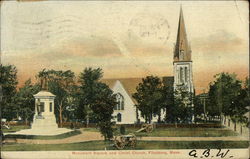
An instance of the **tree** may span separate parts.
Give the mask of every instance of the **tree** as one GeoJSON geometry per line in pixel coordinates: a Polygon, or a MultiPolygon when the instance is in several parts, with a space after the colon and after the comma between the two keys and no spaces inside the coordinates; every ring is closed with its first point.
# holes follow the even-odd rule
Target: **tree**
{"type": "Polygon", "coordinates": [[[16,118],[18,117],[18,113],[16,105],[14,101],[14,95],[15,95],[17,90],[16,89],[18,83],[17,78],[17,70],[15,66],[13,65],[7,65],[5,66],[1,64],[0,67],[0,84],[2,88],[2,92],[1,109],[1,118],[6,118],[8,121],[14,118],[16,118]]]}
{"type": "Polygon", "coordinates": [[[151,123],[153,116],[157,114],[160,120],[161,111],[164,106],[162,98],[162,84],[161,80],[157,77],[151,76],[147,76],[147,77],[142,79],[142,83],[139,83],[139,84],[136,89],[138,91],[132,95],[133,97],[137,102],[136,106],[139,111],[140,109],[141,115],[144,119],[145,119],[147,123],[151,123]]]}
{"type": "Polygon", "coordinates": [[[208,112],[211,115],[219,115],[223,114],[223,115],[232,117],[238,112],[242,111],[242,108],[238,102],[239,99],[242,93],[241,92],[241,83],[242,82],[237,79],[235,74],[224,73],[222,73],[215,75],[216,80],[212,83],[210,83],[209,96],[210,102],[208,112]]]}
{"type": "Polygon", "coordinates": [[[55,102],[56,112],[56,116],[58,116],[60,127],[62,127],[63,117],[63,113],[66,109],[66,107],[69,103],[69,99],[71,98],[72,91],[74,90],[75,84],[75,77],[74,72],[73,72],[70,70],[65,71],[59,70],[60,71],[54,70],[49,70],[43,69],[43,70],[39,72],[37,77],[40,79],[42,85],[46,88],[52,93],[56,95],[55,102]],[[48,82],[44,84],[43,82],[48,82]]]}
{"type": "Polygon", "coordinates": [[[19,89],[19,90],[15,96],[15,103],[17,104],[18,108],[18,113],[21,118],[25,120],[27,126],[28,121],[32,121],[32,118],[34,114],[34,110],[35,106],[34,107],[35,100],[33,96],[35,94],[40,90],[39,84],[33,85],[32,86],[31,79],[30,79],[26,81],[23,87],[19,89]]]}
{"type": "Polygon", "coordinates": [[[220,116],[221,114],[221,109],[222,108],[218,107],[217,103],[219,100],[218,96],[217,95],[218,92],[217,91],[216,85],[212,85],[210,84],[209,92],[208,93],[208,97],[209,97],[207,105],[206,110],[208,114],[208,116],[212,118],[216,116],[220,116]]]}
{"type": "Polygon", "coordinates": [[[236,122],[244,124],[247,124],[248,122],[248,118],[244,115],[249,111],[248,109],[250,101],[249,96],[249,80],[247,77],[246,79],[243,87],[237,95],[235,99],[233,99],[232,104],[230,108],[231,113],[230,117],[232,120],[232,121],[236,123],[236,122]]]}
{"type": "Polygon", "coordinates": [[[202,94],[201,94],[197,96],[194,97],[194,114],[195,120],[196,122],[203,113],[204,115],[205,120],[207,120],[207,112],[206,107],[208,98],[207,100],[207,95],[208,94],[204,93],[202,94]]]}
{"type": "Polygon", "coordinates": [[[93,119],[97,124],[97,125],[100,129],[101,134],[104,136],[105,140],[110,140],[113,136],[113,132],[112,125],[115,124],[111,121],[113,117],[112,116],[114,108],[117,102],[115,96],[110,88],[105,84],[99,81],[101,80],[103,74],[101,69],[100,68],[94,69],[90,68],[86,68],[82,73],[81,71],[79,78],[81,99],[79,104],[78,111],[85,115],[87,121],[90,116],[91,115],[93,119]]]}
{"type": "Polygon", "coordinates": [[[166,109],[166,112],[165,121],[169,123],[174,123],[176,118],[175,117],[175,113],[176,115],[175,111],[176,111],[174,104],[174,91],[172,86],[164,85],[163,84],[162,91],[162,100],[163,104],[166,109]]]}
{"type": "Polygon", "coordinates": [[[175,122],[178,123],[190,123],[192,121],[193,111],[193,94],[184,89],[180,88],[177,90],[175,90],[174,95],[174,106],[173,115],[175,118],[175,122]]]}

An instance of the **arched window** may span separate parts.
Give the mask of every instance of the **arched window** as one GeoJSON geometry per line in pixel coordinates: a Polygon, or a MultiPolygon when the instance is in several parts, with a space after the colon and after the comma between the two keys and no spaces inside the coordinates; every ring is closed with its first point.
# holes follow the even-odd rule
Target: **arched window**
{"type": "Polygon", "coordinates": [[[122,121],[122,117],[121,113],[118,113],[117,116],[117,122],[121,122],[122,121]]]}
{"type": "Polygon", "coordinates": [[[188,74],[187,72],[187,70],[188,72],[187,67],[185,67],[185,82],[187,82],[187,78],[188,74]]]}
{"type": "Polygon", "coordinates": [[[117,93],[116,96],[117,106],[116,104],[115,110],[124,110],[124,97],[119,93],[117,93]]]}
{"type": "Polygon", "coordinates": [[[184,68],[180,67],[180,82],[182,85],[183,81],[183,69],[184,68]]]}

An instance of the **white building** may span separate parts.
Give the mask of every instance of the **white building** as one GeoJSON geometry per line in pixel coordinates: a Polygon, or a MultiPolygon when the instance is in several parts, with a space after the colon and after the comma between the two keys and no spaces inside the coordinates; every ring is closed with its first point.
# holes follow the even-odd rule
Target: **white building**
{"type": "MultiPolygon", "coordinates": [[[[136,86],[137,88],[138,84],[142,82],[142,78],[124,78],[120,79],[105,79],[101,81],[105,83],[113,90],[113,91],[116,95],[118,104],[116,105],[113,116],[115,117],[115,120],[117,124],[133,124],[139,122],[145,122],[145,120],[141,117],[140,112],[141,111],[136,110],[135,106],[136,102],[132,96],[136,91],[136,86]]],[[[166,81],[170,83],[173,85],[173,79],[172,81],[170,80],[174,78],[172,77],[163,77],[163,81],[166,81]]],[[[158,117],[158,116],[154,116],[152,121],[157,123],[158,117]]],[[[164,110],[162,110],[161,117],[164,117],[165,113],[164,114],[164,110]]]]}
{"type": "Polygon", "coordinates": [[[106,79],[102,81],[107,84],[113,91],[117,96],[117,101],[118,103],[115,108],[113,116],[114,116],[117,124],[134,124],[138,119],[137,120],[138,117],[136,109],[135,104],[136,103],[132,96],[132,94],[136,92],[136,87],[141,81],[141,79],[137,78],[130,78],[125,79],[106,79]]]}

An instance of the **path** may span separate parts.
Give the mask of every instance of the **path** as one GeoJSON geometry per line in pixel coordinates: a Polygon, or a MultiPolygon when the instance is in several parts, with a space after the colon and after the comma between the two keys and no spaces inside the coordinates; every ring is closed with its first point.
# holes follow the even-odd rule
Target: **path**
{"type": "Polygon", "coordinates": [[[82,133],[77,135],[66,138],[60,139],[45,140],[35,139],[17,139],[17,143],[36,144],[60,144],[71,143],[84,142],[89,141],[102,140],[104,139],[99,132],[95,132],[85,131],[81,130],[82,133]]]}
{"type": "MultiPolygon", "coordinates": [[[[99,132],[93,132],[81,130],[82,133],[77,135],[62,139],[45,140],[35,139],[17,139],[17,143],[36,144],[60,144],[73,143],[91,141],[102,140],[104,139],[99,132]]],[[[137,140],[150,141],[216,141],[220,140],[225,141],[248,141],[248,138],[239,136],[230,136],[226,137],[137,137],[137,140]]]]}
{"type": "Polygon", "coordinates": [[[236,136],[228,136],[226,137],[138,137],[137,140],[152,141],[216,141],[220,140],[225,141],[248,141],[248,138],[244,137],[236,136]]]}

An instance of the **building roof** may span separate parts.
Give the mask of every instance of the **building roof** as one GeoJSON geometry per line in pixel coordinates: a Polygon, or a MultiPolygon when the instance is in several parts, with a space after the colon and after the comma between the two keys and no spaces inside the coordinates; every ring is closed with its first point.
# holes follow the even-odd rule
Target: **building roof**
{"type": "Polygon", "coordinates": [[[34,95],[34,97],[55,97],[55,95],[50,92],[42,90],[43,91],[41,91],[34,95]]]}
{"type": "Polygon", "coordinates": [[[182,9],[183,8],[180,8],[179,23],[178,28],[177,39],[175,47],[174,56],[174,61],[191,61],[191,51],[190,47],[188,43],[186,32],[184,20],[182,9]]]}
{"type": "MultiPolygon", "coordinates": [[[[142,82],[142,78],[116,78],[112,79],[102,79],[102,82],[106,84],[107,84],[112,90],[116,82],[117,81],[119,80],[130,97],[133,101],[135,104],[136,102],[132,96],[136,91],[136,87],[142,82]]],[[[174,77],[172,76],[166,76],[164,77],[160,77],[163,81],[163,83],[169,85],[173,86],[173,81],[174,77]]]]}
{"type": "Polygon", "coordinates": [[[136,102],[132,96],[134,92],[135,93],[136,92],[136,88],[139,84],[140,83],[142,82],[142,78],[119,78],[115,79],[104,79],[101,81],[108,85],[112,90],[115,84],[115,82],[119,80],[130,97],[133,101],[134,103],[136,102]]]}

